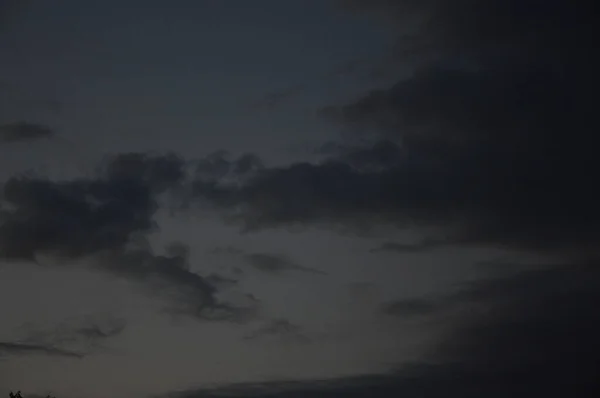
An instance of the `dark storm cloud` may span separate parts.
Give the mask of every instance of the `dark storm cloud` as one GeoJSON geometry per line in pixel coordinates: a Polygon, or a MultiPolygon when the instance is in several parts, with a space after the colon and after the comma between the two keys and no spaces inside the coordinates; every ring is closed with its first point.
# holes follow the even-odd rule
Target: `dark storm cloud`
{"type": "Polygon", "coordinates": [[[68,260],[83,259],[85,264],[92,264],[103,272],[140,283],[148,291],[168,299],[174,311],[202,318],[227,318],[240,310],[217,300],[215,287],[202,277],[189,269],[188,249],[180,245],[168,245],[166,256],[152,253],[145,242],[145,235],[155,230],[154,216],[159,207],[158,201],[161,194],[177,191],[185,177],[183,161],[174,155],[156,156],[141,154],[122,154],[107,159],[94,176],[65,181],[53,181],[43,178],[26,176],[10,178],[3,186],[3,207],[0,216],[0,258],[13,261],[36,261],[42,255],[68,260]]]}
{"type": "Polygon", "coordinates": [[[198,391],[189,391],[176,395],[183,397],[304,397],[410,397],[429,398],[455,396],[476,398],[484,396],[494,398],[543,396],[552,398],[573,395],[591,397],[599,383],[596,375],[597,359],[600,354],[600,315],[597,310],[600,300],[600,272],[595,264],[587,265],[574,265],[521,273],[505,278],[475,282],[457,291],[452,297],[456,306],[464,309],[459,314],[460,322],[446,334],[422,362],[403,366],[388,374],[322,381],[258,383],[198,391]]]}
{"type": "Polygon", "coordinates": [[[56,133],[53,129],[45,125],[21,121],[13,123],[5,124],[0,125],[0,142],[7,143],[31,142],[43,139],[52,138],[56,133]]]}
{"type": "Polygon", "coordinates": [[[34,258],[38,254],[49,254],[72,258],[93,254],[105,250],[123,248],[134,234],[143,234],[151,231],[155,228],[153,217],[158,208],[157,195],[170,188],[174,188],[183,182],[182,164],[178,158],[171,156],[153,156],[134,154],[124,154],[111,157],[95,176],[63,181],[53,181],[42,177],[30,176],[14,177],[5,182],[2,190],[3,206],[0,216],[0,256],[6,259],[27,260],[34,258]]]}
{"type": "Polygon", "coordinates": [[[150,231],[154,226],[152,218],[157,206],[149,186],[138,180],[98,178],[56,182],[41,178],[31,177],[14,177],[5,183],[3,188],[4,208],[1,216],[0,233],[0,254],[3,258],[11,260],[31,260],[39,254],[51,254],[72,258],[96,253],[103,250],[125,247],[132,233],[144,233],[150,231]]]}
{"type": "Polygon", "coordinates": [[[431,52],[454,55],[461,55],[493,58],[507,56],[525,57],[556,56],[555,52],[583,54],[584,48],[592,45],[596,27],[590,4],[583,1],[550,0],[542,2],[538,0],[492,0],[481,2],[474,0],[426,0],[422,1],[406,0],[341,0],[337,2],[351,10],[362,12],[371,12],[387,18],[398,32],[399,50],[410,48],[423,54],[431,52]],[[577,43],[580,48],[573,48],[572,43],[577,43]]]}
{"type": "MultiPolygon", "coordinates": [[[[589,283],[600,283],[600,274],[594,269],[598,262],[588,262],[580,264],[573,265],[572,272],[567,271],[569,266],[555,266],[529,265],[530,270],[522,271],[527,265],[506,263],[502,266],[510,270],[512,276],[506,277],[492,277],[488,279],[482,279],[457,285],[451,292],[431,297],[408,298],[387,302],[382,305],[382,310],[385,314],[405,318],[439,315],[445,313],[464,314],[486,312],[491,307],[498,311],[501,305],[520,305],[519,301],[531,303],[535,300],[543,300],[553,294],[562,291],[573,291],[575,295],[580,293],[580,287],[585,287],[589,283]],[[565,286],[560,286],[564,282],[565,286]]],[[[498,315],[497,311],[494,316],[498,315]]]]}
{"type": "Polygon", "coordinates": [[[593,53],[592,38],[597,28],[587,4],[581,1],[451,1],[435,0],[418,2],[408,1],[352,2],[353,6],[385,15],[397,34],[407,26],[412,29],[410,43],[399,42],[398,47],[411,45],[420,51],[420,61],[413,66],[414,73],[398,72],[398,81],[391,87],[373,91],[345,105],[329,107],[322,112],[345,128],[354,139],[371,142],[363,148],[335,153],[319,163],[301,163],[261,170],[241,186],[207,185],[195,194],[225,208],[228,220],[242,224],[245,230],[297,225],[338,225],[366,228],[385,223],[401,227],[420,226],[445,228],[434,238],[456,243],[476,244],[583,255],[593,252],[599,239],[600,209],[595,181],[600,179],[595,143],[598,124],[592,105],[595,91],[592,87],[598,65],[593,53]]]}
{"type": "Polygon", "coordinates": [[[240,184],[226,184],[202,179],[197,181],[194,195],[199,199],[216,205],[225,212],[226,219],[232,222],[239,222],[248,230],[296,224],[350,222],[362,219],[370,219],[378,215],[385,216],[386,211],[394,210],[397,205],[393,202],[403,198],[398,196],[400,188],[387,184],[392,176],[385,168],[388,161],[387,157],[379,159],[373,155],[380,151],[368,148],[358,152],[346,154],[341,158],[326,161],[320,164],[298,163],[282,167],[261,169],[240,184]],[[377,193],[381,198],[372,196],[377,193]]]}
{"type": "Polygon", "coordinates": [[[475,284],[458,293],[456,298],[482,310],[468,316],[463,325],[448,336],[437,349],[437,356],[442,360],[463,362],[470,369],[480,369],[482,377],[506,383],[508,387],[519,388],[519,384],[546,387],[547,392],[557,395],[555,389],[577,388],[599,383],[594,375],[600,348],[599,332],[600,317],[596,309],[600,301],[600,274],[596,263],[541,271],[531,271],[514,277],[475,284]]]}

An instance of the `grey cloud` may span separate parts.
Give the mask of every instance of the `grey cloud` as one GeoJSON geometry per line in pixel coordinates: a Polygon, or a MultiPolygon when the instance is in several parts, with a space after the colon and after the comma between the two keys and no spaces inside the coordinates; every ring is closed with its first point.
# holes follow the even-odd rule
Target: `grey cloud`
{"type": "Polygon", "coordinates": [[[429,239],[424,239],[424,240],[414,243],[390,242],[386,242],[379,246],[370,250],[371,253],[384,252],[409,253],[418,253],[425,252],[446,246],[449,243],[443,240],[429,239]]]}
{"type": "Polygon", "coordinates": [[[265,253],[249,253],[244,256],[244,259],[253,267],[260,271],[267,273],[278,274],[285,271],[298,271],[326,275],[325,272],[312,268],[302,266],[295,263],[286,257],[281,255],[265,253]]]}
{"type": "Polygon", "coordinates": [[[21,10],[29,5],[30,1],[28,0],[2,0],[0,3],[0,34],[4,32],[10,24],[14,22],[15,18],[21,10]]]}
{"type": "Polygon", "coordinates": [[[189,246],[181,242],[172,242],[165,247],[165,251],[168,257],[189,258],[191,250],[189,246]]]}
{"type": "Polygon", "coordinates": [[[3,191],[5,206],[1,216],[0,235],[0,256],[6,259],[17,260],[32,260],[39,254],[51,254],[73,258],[98,252],[104,250],[124,247],[133,233],[146,233],[154,228],[152,217],[158,207],[149,187],[140,181],[131,180],[82,179],[72,181],[56,182],[34,177],[11,178],[5,183],[3,191]]]}
{"type": "Polygon", "coordinates": [[[165,311],[177,315],[185,315],[201,320],[224,321],[233,321],[238,322],[249,319],[256,310],[255,305],[235,304],[219,298],[221,290],[236,285],[235,281],[219,277],[213,274],[205,277],[191,270],[187,253],[158,255],[146,248],[132,248],[103,253],[92,258],[97,269],[119,278],[123,278],[135,282],[149,294],[165,299],[167,304],[165,311]]]}
{"type": "Polygon", "coordinates": [[[541,3],[533,0],[455,1],[434,0],[420,2],[400,1],[354,2],[356,7],[381,11],[395,26],[414,19],[411,45],[417,46],[422,55],[412,74],[400,73],[395,85],[374,91],[346,104],[333,106],[323,111],[352,134],[355,140],[369,143],[351,152],[337,151],[319,163],[299,163],[262,170],[239,185],[206,184],[194,193],[222,209],[228,222],[239,223],[246,232],[273,227],[320,226],[365,229],[384,224],[400,227],[435,227],[449,243],[490,246],[569,256],[594,256],[600,236],[600,202],[594,182],[600,178],[595,146],[598,123],[592,104],[597,61],[590,58],[596,27],[587,2],[558,0],[541,3]]]}
{"type": "Polygon", "coordinates": [[[41,177],[32,176],[14,177],[5,182],[2,191],[3,206],[0,215],[0,256],[7,259],[30,260],[38,254],[49,254],[72,258],[96,253],[101,251],[125,247],[134,234],[146,234],[155,228],[153,217],[158,208],[158,195],[168,189],[174,188],[183,182],[182,163],[179,158],[172,156],[153,156],[137,154],[123,154],[109,158],[94,176],[62,181],[54,181],[41,177]]]}
{"type": "Polygon", "coordinates": [[[4,355],[40,355],[73,358],[80,359],[84,357],[84,355],[79,353],[50,346],[31,344],[12,342],[0,342],[0,358],[4,355]]]}
{"type": "Polygon", "coordinates": [[[261,340],[275,338],[282,342],[299,343],[306,343],[310,341],[308,337],[301,326],[295,324],[285,319],[276,319],[267,322],[262,326],[248,333],[243,337],[247,340],[261,340]]]}
{"type": "Polygon", "coordinates": [[[124,319],[118,318],[111,316],[96,316],[79,317],[66,320],[53,327],[43,327],[26,325],[24,333],[25,337],[19,339],[20,343],[35,346],[44,346],[58,348],[67,352],[75,352],[82,356],[86,356],[94,353],[98,349],[103,349],[103,343],[119,336],[126,330],[126,323],[124,319]]]}
{"type": "Polygon", "coordinates": [[[270,110],[292,99],[302,93],[306,88],[302,85],[297,85],[289,87],[282,90],[273,92],[267,94],[261,99],[255,103],[253,107],[257,108],[262,109],[262,108],[270,110]]]}
{"type": "Polygon", "coordinates": [[[18,122],[0,125],[0,142],[9,143],[30,142],[54,137],[56,133],[51,127],[40,124],[21,121],[18,122]]]}
{"type": "Polygon", "coordinates": [[[385,194],[395,189],[385,183],[390,173],[370,172],[361,173],[356,170],[357,165],[350,165],[347,161],[326,161],[321,164],[299,163],[288,166],[264,169],[241,184],[233,186],[224,184],[199,182],[202,189],[196,189],[195,194],[199,199],[217,205],[225,214],[226,220],[242,224],[245,230],[252,230],[270,227],[316,223],[333,223],[352,218],[371,217],[376,208],[378,213],[384,213],[392,204],[393,197],[387,198],[376,203],[370,197],[375,191],[385,194]]]}
{"type": "Polygon", "coordinates": [[[210,254],[223,255],[221,254],[236,255],[240,255],[244,253],[245,252],[241,249],[236,247],[230,246],[217,246],[219,247],[215,247],[209,251],[210,254]]]}
{"type": "Polygon", "coordinates": [[[89,341],[93,341],[102,340],[109,338],[114,337],[120,334],[124,331],[125,327],[125,321],[117,321],[116,323],[103,325],[101,324],[94,324],[84,325],[76,329],[74,332],[89,341]]]}
{"type": "Polygon", "coordinates": [[[131,152],[108,157],[100,169],[106,176],[108,180],[115,181],[137,181],[142,182],[156,192],[161,193],[171,189],[177,188],[186,179],[186,161],[176,154],[171,153],[166,155],[131,152]]]}
{"type": "Polygon", "coordinates": [[[412,298],[414,299],[407,299],[394,301],[383,304],[383,312],[386,314],[397,317],[406,318],[410,318],[419,317],[432,314],[439,310],[439,304],[432,300],[412,298]]]}
{"type": "Polygon", "coordinates": [[[598,330],[600,319],[596,310],[599,300],[600,275],[596,264],[584,265],[574,265],[548,270],[527,272],[515,277],[489,281],[474,285],[458,294],[458,298],[469,305],[485,303],[489,309],[465,317],[464,323],[446,338],[439,346],[436,354],[440,360],[462,362],[470,368],[490,372],[510,387],[517,388],[520,384],[537,386],[555,395],[577,385],[596,385],[594,364],[599,353],[598,330]]]}
{"type": "Polygon", "coordinates": [[[219,274],[213,273],[208,275],[205,279],[207,280],[207,282],[214,286],[218,287],[233,286],[237,284],[238,282],[237,280],[232,278],[221,275],[219,274]]]}
{"type": "Polygon", "coordinates": [[[161,194],[176,191],[184,182],[183,162],[179,157],[128,153],[110,157],[98,169],[97,175],[64,181],[53,181],[39,177],[14,177],[5,183],[3,189],[4,205],[0,214],[0,258],[13,261],[36,261],[41,254],[68,261],[86,258],[100,271],[137,282],[149,292],[164,298],[174,305],[174,310],[199,318],[223,319],[240,310],[217,300],[217,289],[200,275],[190,270],[188,260],[188,249],[179,245],[169,245],[166,256],[155,254],[146,246],[145,236],[156,229],[154,216],[159,207],[158,200],[161,194]]]}
{"type": "Polygon", "coordinates": [[[281,254],[274,253],[252,252],[247,252],[240,248],[229,246],[223,247],[216,247],[211,250],[210,253],[214,254],[239,256],[244,261],[256,270],[266,273],[273,274],[280,274],[287,271],[297,271],[323,275],[327,275],[326,272],[313,268],[300,265],[296,263],[286,256],[281,254]]]}
{"type": "Polygon", "coordinates": [[[80,359],[93,354],[103,348],[101,343],[118,336],[125,330],[126,324],[124,320],[110,316],[76,318],[64,321],[55,326],[46,326],[42,327],[30,325],[24,325],[24,329],[20,333],[24,336],[14,341],[0,341],[0,357],[7,356],[40,355],[80,359]]]}
{"type": "Polygon", "coordinates": [[[575,394],[582,397],[593,397],[598,386],[596,364],[600,349],[598,338],[600,323],[597,307],[600,302],[600,275],[597,265],[568,264],[563,267],[519,273],[504,278],[474,282],[458,291],[453,299],[466,307],[458,322],[420,362],[400,366],[387,373],[326,380],[271,382],[226,386],[210,389],[185,391],[172,396],[189,398],[200,397],[261,397],[286,398],[310,396],[315,397],[410,397],[429,398],[456,396],[473,398],[485,396],[494,398],[542,396],[556,398],[575,394]],[[471,311],[473,304],[482,307],[482,311],[471,311]]]}
{"type": "Polygon", "coordinates": [[[434,54],[497,59],[515,57],[530,57],[555,56],[556,53],[581,55],[583,49],[592,45],[593,41],[591,34],[596,27],[590,14],[590,4],[580,1],[552,0],[541,4],[535,0],[494,0],[483,2],[468,0],[429,0],[416,2],[412,0],[340,0],[339,4],[353,11],[366,12],[381,16],[395,28],[398,34],[398,51],[416,51],[422,56],[434,54]],[[579,48],[572,48],[571,43],[577,43],[579,48]]]}
{"type": "Polygon", "coordinates": [[[212,153],[195,161],[195,175],[197,183],[197,189],[202,189],[202,183],[213,182],[225,180],[236,180],[240,178],[247,177],[264,168],[261,159],[256,155],[249,153],[245,153],[237,157],[232,157],[227,151],[221,150],[212,153]]]}

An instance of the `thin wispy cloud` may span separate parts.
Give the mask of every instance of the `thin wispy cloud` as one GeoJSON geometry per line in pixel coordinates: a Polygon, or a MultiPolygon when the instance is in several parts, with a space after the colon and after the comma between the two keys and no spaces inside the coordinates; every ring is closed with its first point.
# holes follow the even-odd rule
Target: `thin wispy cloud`
{"type": "Polygon", "coordinates": [[[50,346],[13,342],[0,342],[0,358],[3,355],[41,355],[63,357],[80,359],[84,357],[84,354],[50,346]]]}

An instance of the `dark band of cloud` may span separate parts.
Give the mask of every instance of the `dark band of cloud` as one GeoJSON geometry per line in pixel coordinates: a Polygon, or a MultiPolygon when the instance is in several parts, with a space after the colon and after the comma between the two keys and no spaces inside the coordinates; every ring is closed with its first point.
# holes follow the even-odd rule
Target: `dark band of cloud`
{"type": "Polygon", "coordinates": [[[53,356],[82,359],[84,355],[77,352],[61,349],[50,346],[12,342],[0,342],[0,359],[3,355],[38,355],[53,356]]]}
{"type": "Polygon", "coordinates": [[[129,279],[147,287],[146,291],[169,300],[176,307],[172,310],[202,319],[225,319],[236,316],[241,310],[216,299],[217,289],[202,276],[190,270],[188,260],[188,251],[169,246],[167,255],[154,254],[144,242],[146,235],[157,228],[153,219],[160,206],[159,199],[165,194],[178,192],[186,177],[185,162],[176,155],[153,155],[126,153],[106,159],[99,169],[97,175],[64,181],[54,181],[36,176],[12,177],[3,186],[3,204],[0,214],[0,258],[9,261],[35,262],[44,255],[70,262],[82,260],[103,272],[119,277],[129,279]]]}
{"type": "Polygon", "coordinates": [[[112,317],[105,317],[101,319],[74,319],[69,322],[64,322],[55,327],[47,328],[36,328],[28,327],[25,332],[25,336],[17,341],[6,341],[0,342],[0,357],[7,356],[41,355],[80,359],[95,353],[98,348],[102,348],[101,343],[121,335],[127,326],[123,320],[112,317]]]}
{"type": "Polygon", "coordinates": [[[53,129],[47,126],[39,124],[21,121],[13,123],[0,125],[0,142],[9,143],[30,142],[54,137],[56,133],[53,129]]]}
{"type": "MultiPolygon", "coordinates": [[[[382,397],[432,398],[452,396],[475,398],[484,396],[493,398],[542,396],[554,398],[563,397],[577,391],[578,396],[591,396],[598,385],[595,363],[600,352],[598,337],[600,321],[597,307],[600,302],[600,274],[596,265],[573,265],[520,273],[504,278],[475,282],[462,288],[448,298],[453,306],[436,307],[437,313],[458,312],[457,322],[422,362],[404,365],[386,374],[326,380],[245,384],[173,394],[178,397],[262,397],[285,398],[306,396],[325,397],[382,397]]],[[[422,306],[417,302],[403,307],[402,312],[431,314],[433,306],[422,306]]]]}
{"type": "MultiPolygon", "coordinates": [[[[266,228],[317,225],[367,228],[384,224],[402,227],[420,226],[435,227],[449,243],[488,245],[565,255],[594,256],[599,239],[600,201],[594,182],[600,178],[595,146],[598,124],[590,100],[594,95],[590,82],[594,81],[598,63],[589,56],[596,27],[588,5],[581,1],[556,0],[542,3],[532,0],[488,1],[484,2],[435,0],[419,2],[397,0],[372,2],[354,1],[344,3],[353,9],[370,10],[384,18],[399,33],[413,20],[410,44],[421,54],[412,74],[399,73],[395,85],[367,93],[358,99],[322,110],[323,114],[369,144],[349,152],[332,154],[320,163],[301,163],[260,170],[242,184],[230,185],[198,179],[194,195],[221,208],[229,221],[241,224],[248,231],[266,228]]],[[[400,40],[399,47],[410,45],[400,40]]]]}

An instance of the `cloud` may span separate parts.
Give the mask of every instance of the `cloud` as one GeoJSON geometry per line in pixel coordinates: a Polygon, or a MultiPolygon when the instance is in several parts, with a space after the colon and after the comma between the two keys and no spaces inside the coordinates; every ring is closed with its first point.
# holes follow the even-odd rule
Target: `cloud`
{"type": "Polygon", "coordinates": [[[224,254],[229,255],[240,255],[244,253],[244,252],[245,251],[240,248],[235,247],[231,246],[218,246],[213,248],[208,252],[211,254],[220,255],[224,254]]]}
{"type": "Polygon", "coordinates": [[[447,332],[421,362],[404,365],[384,374],[367,375],[337,379],[243,384],[203,390],[194,390],[172,395],[180,397],[269,397],[286,398],[306,396],[323,397],[407,397],[432,398],[452,396],[469,397],[529,397],[533,396],[560,397],[577,392],[577,396],[593,396],[594,387],[598,386],[596,361],[600,353],[599,334],[600,316],[596,310],[600,300],[600,271],[596,265],[570,264],[558,267],[517,273],[507,277],[473,282],[460,288],[450,297],[455,306],[451,311],[461,307],[452,327],[448,328],[446,317],[444,322],[447,332]]]}
{"type": "Polygon", "coordinates": [[[332,159],[319,164],[307,163],[297,163],[287,166],[261,169],[251,176],[234,185],[217,181],[197,180],[194,194],[198,201],[211,203],[221,210],[228,221],[242,224],[244,229],[248,231],[265,228],[291,225],[322,224],[341,222],[350,222],[371,218],[378,213],[384,216],[386,211],[397,206],[398,192],[402,188],[387,184],[393,176],[384,170],[384,166],[388,159],[379,159],[372,155],[378,150],[370,148],[358,153],[354,153],[341,159],[332,159]],[[379,200],[373,194],[388,195],[379,200]],[[363,166],[367,171],[362,172],[363,166]]]}
{"type": "Polygon", "coordinates": [[[260,158],[254,154],[250,153],[246,153],[234,158],[226,151],[221,150],[212,153],[195,161],[196,166],[195,171],[196,180],[198,185],[197,188],[201,190],[201,184],[207,182],[215,182],[224,180],[235,183],[239,178],[246,177],[264,168],[264,166],[260,158]]]}
{"type": "Polygon", "coordinates": [[[247,340],[262,340],[276,338],[280,341],[286,343],[286,342],[293,343],[306,343],[311,340],[306,335],[302,327],[291,322],[285,319],[275,319],[267,322],[259,328],[248,333],[243,337],[247,340]]]}
{"type": "Polygon", "coordinates": [[[149,185],[140,180],[99,178],[57,182],[35,177],[14,177],[6,182],[3,189],[4,209],[1,216],[0,235],[0,255],[7,260],[29,260],[40,254],[50,254],[63,257],[74,258],[95,253],[104,250],[124,247],[133,233],[147,233],[155,227],[151,218],[158,207],[149,185]]]}
{"type": "Polygon", "coordinates": [[[418,317],[435,313],[435,311],[439,309],[438,305],[434,301],[426,299],[418,299],[414,298],[412,299],[406,299],[389,302],[384,304],[383,309],[384,313],[392,316],[404,318],[411,318],[418,317]]]}
{"type": "Polygon", "coordinates": [[[38,355],[53,356],[82,359],[84,355],[79,353],[50,346],[31,344],[12,342],[0,342],[0,358],[4,355],[38,355]]]}
{"type": "Polygon", "coordinates": [[[539,386],[556,395],[554,388],[564,391],[577,385],[591,385],[598,382],[593,375],[594,362],[600,352],[598,337],[599,316],[595,309],[600,302],[600,275],[597,264],[584,265],[572,265],[555,269],[531,271],[509,278],[473,284],[455,297],[470,306],[487,304],[479,314],[466,316],[463,324],[447,337],[437,349],[437,357],[441,360],[462,362],[464,367],[470,369],[481,369],[484,377],[493,377],[513,388],[519,388],[519,384],[539,386]]]}
{"type": "Polygon", "coordinates": [[[210,273],[205,279],[212,285],[218,287],[233,286],[237,284],[238,280],[229,277],[214,273],[210,273]]]}
{"type": "Polygon", "coordinates": [[[2,0],[0,3],[0,35],[13,22],[20,11],[30,3],[28,0],[2,0]]]}
{"type": "Polygon", "coordinates": [[[262,98],[254,103],[252,107],[253,108],[272,110],[278,106],[295,98],[305,90],[305,85],[293,85],[295,86],[288,87],[282,90],[278,91],[271,92],[267,94],[262,98]]]}
{"type": "Polygon", "coordinates": [[[73,334],[85,340],[90,343],[95,344],[100,340],[108,339],[119,335],[126,329],[126,324],[124,320],[120,319],[111,318],[105,320],[102,322],[92,322],[75,327],[73,334]]]}
{"type": "Polygon", "coordinates": [[[19,339],[19,343],[34,346],[42,346],[58,348],[63,351],[76,353],[83,357],[94,353],[105,348],[102,344],[107,341],[119,336],[126,330],[126,323],[124,319],[103,315],[96,315],[69,319],[64,321],[53,327],[41,327],[29,324],[24,325],[24,337],[19,339]]]}
{"type": "Polygon", "coordinates": [[[449,292],[432,296],[405,298],[384,303],[381,307],[382,312],[388,315],[406,319],[422,317],[433,317],[445,314],[464,315],[470,315],[488,311],[489,307],[499,308],[500,304],[504,305],[511,303],[518,306],[521,300],[530,303],[561,290],[574,291],[574,294],[580,294],[579,288],[587,283],[600,283],[600,275],[596,269],[597,261],[568,265],[544,265],[504,263],[504,267],[508,272],[509,276],[499,277],[491,277],[458,284],[449,292]],[[566,286],[560,286],[563,281],[566,286]],[[586,275],[590,278],[586,282],[586,275]]]}
{"type": "Polygon", "coordinates": [[[107,252],[92,259],[95,265],[102,271],[118,277],[138,282],[149,292],[156,296],[168,298],[169,302],[173,309],[180,313],[187,313],[198,318],[211,317],[210,312],[225,310],[218,301],[216,297],[217,289],[202,276],[194,272],[190,271],[187,257],[180,256],[158,255],[144,248],[121,251],[107,252]]]}
{"type": "Polygon", "coordinates": [[[390,242],[386,242],[379,246],[370,250],[371,253],[385,252],[408,253],[418,253],[425,252],[446,246],[448,243],[442,240],[428,239],[424,239],[424,240],[414,243],[390,242]]]}
{"type": "Polygon", "coordinates": [[[175,189],[183,182],[186,177],[186,161],[177,155],[172,153],[163,155],[134,152],[124,153],[113,156],[107,158],[104,163],[103,168],[108,180],[115,181],[139,181],[145,184],[155,193],[162,193],[170,189],[175,189]]]}
{"type": "Polygon", "coordinates": [[[11,143],[30,142],[54,137],[56,133],[53,129],[45,125],[21,121],[18,122],[0,125],[0,142],[7,143],[11,143]]]}
{"type": "Polygon", "coordinates": [[[4,184],[3,191],[4,202],[0,218],[0,258],[10,261],[36,261],[45,256],[65,262],[81,262],[103,272],[137,282],[148,292],[168,300],[174,307],[174,311],[204,319],[226,319],[242,310],[220,302],[216,299],[217,289],[202,276],[190,270],[188,259],[188,249],[179,245],[169,245],[166,255],[154,254],[144,238],[157,228],[153,219],[160,206],[159,200],[162,194],[177,192],[184,182],[184,162],[175,155],[153,155],[128,153],[107,158],[94,176],[64,181],[54,181],[35,176],[13,177],[4,184]]]}
{"type": "Polygon", "coordinates": [[[416,51],[423,57],[432,54],[486,57],[500,59],[506,57],[538,57],[551,56],[556,57],[556,53],[582,55],[584,49],[592,44],[593,30],[597,29],[590,14],[590,5],[582,1],[552,0],[541,4],[535,0],[493,0],[482,3],[469,0],[429,0],[418,2],[410,0],[340,0],[339,4],[349,10],[362,13],[367,12],[384,19],[394,28],[397,35],[399,56],[408,50],[416,51]],[[578,48],[571,47],[572,43],[578,43],[578,48]]]}
{"type": "Polygon", "coordinates": [[[96,316],[71,319],[63,322],[54,327],[39,327],[25,324],[24,336],[15,341],[0,341],[0,357],[7,356],[40,355],[81,359],[94,353],[99,349],[103,349],[102,342],[117,337],[125,330],[126,324],[124,320],[110,316],[100,317],[96,316]]]}
{"type": "Polygon", "coordinates": [[[326,275],[328,275],[324,272],[313,268],[304,267],[293,262],[285,256],[275,254],[263,253],[251,253],[244,255],[244,259],[253,267],[258,270],[265,273],[278,274],[287,271],[298,271],[326,275]]]}
{"type": "Polygon", "coordinates": [[[94,254],[104,250],[118,249],[126,246],[134,234],[145,234],[156,228],[153,218],[159,206],[158,199],[160,194],[183,183],[182,161],[174,156],[152,156],[141,154],[121,154],[109,158],[95,176],[61,181],[54,181],[41,177],[32,176],[14,177],[5,182],[2,191],[2,211],[0,215],[0,256],[6,259],[29,260],[41,253],[71,258],[94,254]]]}
{"type": "Polygon", "coordinates": [[[600,201],[593,182],[600,178],[595,146],[598,124],[591,103],[598,62],[589,57],[596,28],[587,3],[556,0],[542,3],[532,0],[497,0],[482,2],[433,0],[420,2],[398,0],[370,2],[356,1],[345,3],[350,8],[373,11],[373,15],[385,16],[398,40],[398,48],[419,52],[419,61],[411,64],[412,72],[399,71],[396,83],[367,93],[346,103],[333,105],[320,111],[347,133],[339,147],[346,148],[357,142],[363,145],[350,151],[336,151],[318,163],[303,162],[263,169],[237,186],[214,183],[194,192],[198,198],[218,205],[229,222],[240,224],[245,231],[280,227],[319,226],[367,230],[384,224],[401,228],[426,227],[435,231],[433,238],[457,244],[482,245],[568,256],[594,256],[599,239],[600,201]]]}
{"type": "Polygon", "coordinates": [[[286,256],[281,254],[274,253],[252,252],[247,252],[240,248],[229,246],[223,247],[216,247],[209,251],[213,254],[239,256],[245,262],[253,268],[261,272],[275,275],[283,273],[287,271],[296,271],[323,275],[327,275],[326,272],[313,268],[304,266],[297,264],[286,256]]]}

